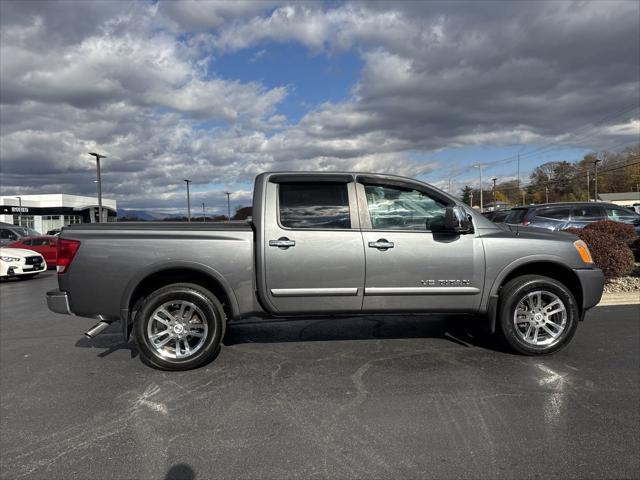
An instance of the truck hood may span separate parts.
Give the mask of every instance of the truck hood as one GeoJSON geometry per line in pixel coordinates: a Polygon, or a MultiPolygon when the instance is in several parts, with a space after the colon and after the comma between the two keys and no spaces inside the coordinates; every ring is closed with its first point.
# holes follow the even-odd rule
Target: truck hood
{"type": "Polygon", "coordinates": [[[532,227],[523,227],[515,225],[506,225],[506,229],[510,230],[514,235],[516,237],[526,239],[546,239],[560,241],[574,241],[578,238],[571,233],[559,231],[554,231],[542,228],[532,227]]]}

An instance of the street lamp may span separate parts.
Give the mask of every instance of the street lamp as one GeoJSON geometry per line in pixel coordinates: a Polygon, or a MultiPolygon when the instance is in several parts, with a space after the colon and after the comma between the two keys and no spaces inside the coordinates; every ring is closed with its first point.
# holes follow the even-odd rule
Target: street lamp
{"type": "Polygon", "coordinates": [[[480,212],[483,213],[483,195],[482,174],[482,164],[480,163],[476,165],[474,165],[475,168],[479,168],[479,172],[480,190],[480,212]]]}
{"type": "Polygon", "coordinates": [[[595,171],[594,186],[594,201],[597,202],[598,200],[598,163],[602,161],[599,159],[595,159],[597,160],[594,160],[595,171]]]}
{"type": "Polygon", "coordinates": [[[21,198],[20,196],[16,196],[16,197],[19,201],[19,226],[22,226],[22,207],[21,198]]]}
{"type": "Polygon", "coordinates": [[[185,184],[186,182],[187,192],[187,199],[188,215],[188,219],[189,223],[191,221],[190,204],[190,193],[189,186],[192,181],[188,179],[184,179],[185,184]]]}
{"type": "Polygon", "coordinates": [[[96,160],[97,176],[97,184],[98,206],[98,223],[102,222],[102,205],[101,184],[101,176],[100,163],[100,159],[107,158],[105,155],[97,154],[99,153],[90,152],[89,155],[94,156],[96,160]]]}
{"type": "Polygon", "coordinates": [[[494,211],[497,210],[496,190],[496,185],[497,177],[493,177],[492,179],[493,183],[493,197],[494,207],[494,211]]]}
{"type": "Polygon", "coordinates": [[[233,193],[231,192],[225,192],[226,196],[227,194],[228,212],[228,218],[229,222],[231,220],[230,211],[230,195],[233,193]]]}

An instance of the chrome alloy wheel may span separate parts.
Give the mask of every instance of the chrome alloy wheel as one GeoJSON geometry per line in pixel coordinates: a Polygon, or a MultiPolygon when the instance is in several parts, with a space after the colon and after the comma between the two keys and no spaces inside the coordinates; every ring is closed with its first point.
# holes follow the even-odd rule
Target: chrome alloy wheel
{"type": "Polygon", "coordinates": [[[530,293],[523,297],[516,306],[513,319],[516,333],[527,344],[535,346],[551,346],[558,342],[567,324],[567,309],[562,300],[556,294],[543,290],[539,290],[530,293]]]}
{"type": "Polygon", "coordinates": [[[166,302],[154,310],[147,327],[147,337],[156,355],[163,358],[182,359],[192,356],[204,345],[208,330],[203,311],[197,306],[191,302],[178,300],[166,302]]]}

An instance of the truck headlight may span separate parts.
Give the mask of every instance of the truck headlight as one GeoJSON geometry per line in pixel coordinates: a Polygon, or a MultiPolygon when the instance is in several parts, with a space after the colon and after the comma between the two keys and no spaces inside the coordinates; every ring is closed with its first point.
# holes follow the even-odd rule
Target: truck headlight
{"type": "Polygon", "coordinates": [[[580,256],[583,262],[587,264],[594,264],[593,259],[589,250],[585,242],[581,240],[576,240],[573,244],[580,256]]]}
{"type": "Polygon", "coordinates": [[[0,258],[2,261],[9,262],[16,262],[20,261],[20,259],[19,257],[1,256],[0,258]]]}

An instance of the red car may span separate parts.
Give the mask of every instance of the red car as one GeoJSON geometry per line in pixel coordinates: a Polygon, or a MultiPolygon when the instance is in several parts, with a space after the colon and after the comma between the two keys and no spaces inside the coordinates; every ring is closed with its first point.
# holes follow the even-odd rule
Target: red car
{"type": "Polygon", "coordinates": [[[5,245],[6,247],[26,249],[34,251],[42,255],[49,267],[55,267],[57,264],[57,244],[58,238],[54,236],[33,236],[29,237],[22,237],[12,243],[5,245]]]}

